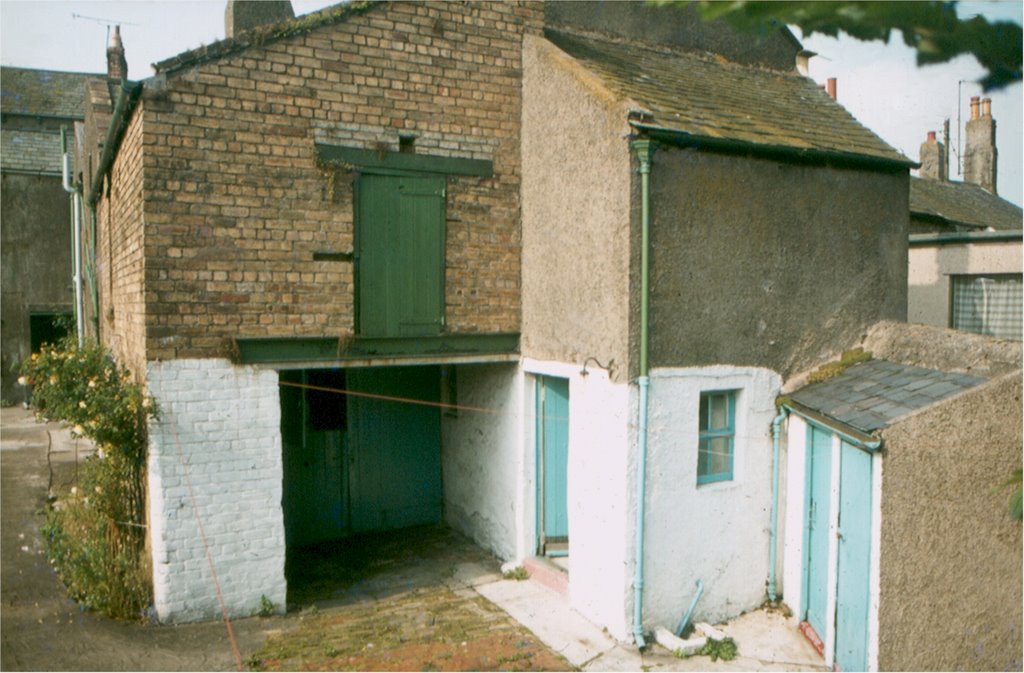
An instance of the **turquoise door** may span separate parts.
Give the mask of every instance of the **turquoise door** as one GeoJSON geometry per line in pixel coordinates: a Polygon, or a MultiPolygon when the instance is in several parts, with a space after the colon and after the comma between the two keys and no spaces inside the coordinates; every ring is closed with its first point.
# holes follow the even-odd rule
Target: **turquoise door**
{"type": "Polygon", "coordinates": [[[805,545],[806,552],[804,561],[805,601],[804,620],[808,622],[823,641],[826,636],[826,627],[829,622],[827,611],[828,601],[828,578],[829,524],[830,516],[832,435],[810,424],[808,430],[808,481],[806,507],[807,519],[805,545]]]}
{"type": "Polygon", "coordinates": [[[835,659],[840,671],[867,671],[868,619],[869,615],[870,581],[872,459],[869,453],[844,442],[841,445],[840,468],[840,496],[836,615],[836,646],[835,659]]]}
{"type": "Polygon", "coordinates": [[[537,414],[538,496],[539,552],[551,556],[561,556],[568,554],[568,522],[567,489],[569,424],[569,383],[567,379],[548,377],[539,377],[537,383],[537,414]]]}

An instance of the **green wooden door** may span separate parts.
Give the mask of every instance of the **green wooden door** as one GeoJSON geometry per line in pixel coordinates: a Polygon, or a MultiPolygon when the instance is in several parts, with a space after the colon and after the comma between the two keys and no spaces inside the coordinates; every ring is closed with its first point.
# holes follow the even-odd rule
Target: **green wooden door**
{"type": "Polygon", "coordinates": [[[358,327],[360,335],[377,337],[438,335],[443,327],[444,309],[445,233],[445,181],[443,177],[421,177],[364,175],[359,178],[358,189],[357,241],[358,327]]]}
{"type": "MultiPolygon", "coordinates": [[[[280,372],[281,428],[283,459],[283,486],[282,503],[284,512],[286,541],[287,545],[302,545],[343,538],[348,530],[346,475],[344,460],[346,437],[344,418],[333,417],[328,424],[318,417],[325,414],[324,404],[315,399],[311,402],[311,391],[287,384],[311,384],[334,389],[344,389],[343,374],[336,370],[327,372],[285,371],[280,372]]],[[[344,407],[344,397],[331,393],[320,395],[330,403],[327,409],[344,407]]]]}
{"type": "Polygon", "coordinates": [[[347,371],[349,389],[353,392],[349,400],[349,485],[352,533],[357,533],[441,522],[443,496],[440,455],[440,412],[439,407],[413,403],[412,400],[437,403],[440,398],[440,372],[437,366],[353,369],[347,371]]]}

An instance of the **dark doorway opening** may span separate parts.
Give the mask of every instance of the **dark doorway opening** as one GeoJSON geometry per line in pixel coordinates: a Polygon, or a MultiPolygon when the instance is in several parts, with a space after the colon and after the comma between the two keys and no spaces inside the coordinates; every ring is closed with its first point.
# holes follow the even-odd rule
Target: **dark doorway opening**
{"type": "Polygon", "coordinates": [[[29,315],[30,325],[30,344],[32,353],[38,353],[44,344],[56,345],[63,339],[70,334],[74,326],[74,316],[69,313],[34,313],[29,315]]]}

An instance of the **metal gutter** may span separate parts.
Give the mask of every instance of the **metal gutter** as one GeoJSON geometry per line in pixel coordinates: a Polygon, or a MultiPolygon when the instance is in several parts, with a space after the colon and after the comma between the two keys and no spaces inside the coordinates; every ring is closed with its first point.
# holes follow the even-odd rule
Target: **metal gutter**
{"type": "Polygon", "coordinates": [[[836,434],[853,445],[871,452],[879,450],[882,445],[882,439],[877,436],[857,429],[847,424],[791,400],[781,405],[782,409],[795,413],[811,423],[836,434]]]}
{"type": "Polygon", "coordinates": [[[909,236],[909,246],[916,247],[934,245],[969,243],[986,243],[1019,241],[1024,240],[1024,230],[999,230],[997,231],[977,231],[919,234],[913,234],[909,236]]]}
{"type": "Polygon", "coordinates": [[[780,445],[781,441],[780,437],[782,424],[787,418],[786,408],[782,407],[771,423],[773,448],[770,523],[769,554],[769,571],[767,583],[767,591],[769,600],[774,603],[777,599],[776,582],[776,562],[777,552],[778,518],[780,445]]]}
{"type": "Polygon", "coordinates": [[[103,150],[96,171],[93,176],[86,199],[87,203],[91,206],[95,206],[101,195],[103,182],[113,163],[125,128],[143,87],[142,83],[136,83],[125,80],[121,80],[110,123],[103,144],[103,150]]]}
{"type": "Polygon", "coordinates": [[[908,160],[889,159],[850,152],[795,148],[788,146],[758,143],[747,141],[698,135],[672,128],[631,120],[628,122],[638,130],[646,133],[650,138],[679,147],[690,147],[724,153],[767,157],[788,160],[803,163],[818,164],[897,171],[920,167],[919,163],[908,160]]]}

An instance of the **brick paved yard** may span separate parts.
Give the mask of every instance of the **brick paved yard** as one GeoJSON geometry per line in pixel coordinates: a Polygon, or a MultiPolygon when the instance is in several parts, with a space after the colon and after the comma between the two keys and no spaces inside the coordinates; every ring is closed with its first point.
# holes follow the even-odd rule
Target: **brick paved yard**
{"type": "Polygon", "coordinates": [[[442,527],[423,527],[292,550],[288,556],[289,610],[300,614],[279,630],[270,632],[264,646],[248,658],[249,667],[264,670],[573,670],[572,666],[497,607],[474,591],[471,586],[499,579],[498,561],[465,539],[442,527]]]}

